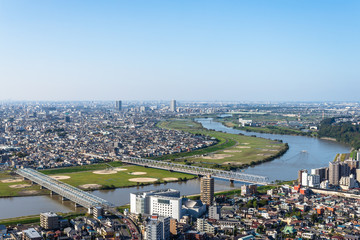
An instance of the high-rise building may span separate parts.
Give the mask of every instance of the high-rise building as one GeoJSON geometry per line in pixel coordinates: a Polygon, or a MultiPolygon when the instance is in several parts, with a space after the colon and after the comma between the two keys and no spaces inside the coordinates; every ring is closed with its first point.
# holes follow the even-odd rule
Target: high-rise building
{"type": "Polygon", "coordinates": [[[155,215],[154,215],[147,221],[146,226],[146,239],[151,240],[169,240],[170,238],[170,218],[168,217],[159,217],[155,215]]]}
{"type": "Polygon", "coordinates": [[[330,162],[329,165],[329,182],[331,185],[335,185],[335,186],[339,185],[340,175],[340,164],[337,162],[330,162]]]}
{"type": "Polygon", "coordinates": [[[299,170],[298,173],[298,184],[302,184],[302,173],[308,170],[304,169],[301,169],[303,170],[299,170]]]}
{"type": "Polygon", "coordinates": [[[359,183],[360,181],[360,169],[356,169],[356,179],[359,183]]]}
{"type": "Polygon", "coordinates": [[[122,109],[122,102],[123,101],[119,100],[117,101],[116,102],[116,110],[121,111],[122,109]]]}
{"type": "Polygon", "coordinates": [[[59,228],[59,219],[58,215],[52,212],[45,212],[40,214],[40,226],[46,229],[54,229],[59,228]]]}
{"type": "Polygon", "coordinates": [[[321,182],[320,181],[320,175],[313,174],[309,174],[311,175],[308,175],[308,186],[311,187],[319,187],[321,182]]]}
{"type": "Polygon", "coordinates": [[[306,186],[308,186],[308,172],[309,171],[305,170],[302,172],[301,185],[306,186]]]}
{"type": "Polygon", "coordinates": [[[347,159],[349,160],[345,160],[344,163],[348,165],[350,173],[351,174],[356,174],[356,170],[359,166],[359,161],[351,159],[347,159]]]}
{"type": "Polygon", "coordinates": [[[214,193],[214,178],[212,178],[209,174],[208,176],[202,177],[200,183],[200,191],[201,191],[200,195],[200,200],[205,204],[209,206],[213,205],[214,193]]]}
{"type": "Polygon", "coordinates": [[[172,100],[170,104],[170,111],[175,112],[176,110],[176,100],[172,100]]]}
{"type": "Polygon", "coordinates": [[[176,236],[178,233],[178,221],[175,219],[170,219],[170,232],[171,234],[176,236]]]}
{"type": "Polygon", "coordinates": [[[328,168],[326,167],[321,167],[323,168],[311,169],[311,174],[314,175],[319,175],[320,177],[320,182],[325,181],[323,180],[327,180],[327,177],[328,173],[327,175],[328,168]]]}

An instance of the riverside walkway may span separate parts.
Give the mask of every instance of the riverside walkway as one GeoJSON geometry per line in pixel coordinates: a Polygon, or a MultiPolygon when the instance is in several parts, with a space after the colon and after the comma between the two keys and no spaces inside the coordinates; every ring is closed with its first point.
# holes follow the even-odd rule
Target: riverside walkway
{"type": "Polygon", "coordinates": [[[100,206],[106,208],[111,208],[115,206],[113,204],[101,198],[70,185],[57,180],[50,177],[33,169],[27,168],[22,169],[17,169],[16,173],[29,180],[51,191],[51,193],[55,193],[62,196],[64,200],[65,199],[71,200],[77,204],[90,209],[94,207],[100,206]]]}
{"type": "Polygon", "coordinates": [[[266,185],[270,183],[268,177],[264,176],[249,174],[238,172],[213,169],[187,165],[183,164],[179,164],[163,161],[159,161],[141,158],[133,157],[124,157],[120,160],[125,163],[137,165],[154,168],[167,170],[172,171],[192,174],[197,175],[211,175],[216,178],[223,179],[231,181],[237,181],[256,184],[261,185],[266,185]]]}

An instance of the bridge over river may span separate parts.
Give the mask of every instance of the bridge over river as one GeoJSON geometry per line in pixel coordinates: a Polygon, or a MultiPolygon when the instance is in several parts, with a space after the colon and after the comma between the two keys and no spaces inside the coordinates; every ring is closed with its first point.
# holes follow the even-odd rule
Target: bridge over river
{"type": "Polygon", "coordinates": [[[71,200],[77,204],[87,208],[91,209],[98,206],[108,209],[109,208],[113,208],[114,206],[113,204],[101,198],[70,185],[57,180],[52,178],[33,169],[27,168],[23,169],[17,169],[16,173],[29,180],[51,191],[51,193],[55,193],[62,196],[64,200],[65,199],[71,200]]]}
{"type": "Polygon", "coordinates": [[[134,157],[130,157],[126,156],[121,159],[122,162],[130,164],[139,165],[147,167],[162,169],[171,171],[187,173],[196,175],[200,175],[204,176],[207,175],[211,175],[216,178],[223,179],[231,181],[237,181],[256,184],[261,185],[266,185],[270,183],[268,177],[238,172],[221,170],[215,169],[205,168],[194,166],[182,164],[178,164],[170,162],[164,161],[159,161],[141,158],[134,157]]]}

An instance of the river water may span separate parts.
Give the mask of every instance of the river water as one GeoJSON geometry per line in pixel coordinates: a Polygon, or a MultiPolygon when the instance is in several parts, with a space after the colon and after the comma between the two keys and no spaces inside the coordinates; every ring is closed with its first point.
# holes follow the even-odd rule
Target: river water
{"type": "Polygon", "coordinates": [[[350,151],[350,147],[347,145],[341,144],[337,142],[310,137],[285,135],[259,133],[242,131],[230,128],[225,126],[221,123],[214,121],[210,118],[200,118],[196,120],[206,128],[229,133],[238,134],[240,133],[249,136],[253,135],[260,137],[274,140],[277,139],[289,144],[289,150],[282,156],[272,161],[251,167],[243,171],[246,173],[268,176],[270,180],[292,180],[297,179],[297,172],[301,169],[309,169],[327,166],[335,157],[337,153],[346,153],[350,151]]]}
{"type": "MultiPolygon", "coordinates": [[[[68,201],[62,202],[59,196],[31,196],[27,197],[0,198],[0,219],[10,218],[22,216],[33,215],[48,211],[59,212],[68,212],[75,211],[74,203],[68,201]]],[[[130,201],[130,193],[152,190],[171,188],[179,190],[182,196],[183,195],[199,194],[200,190],[200,183],[199,179],[194,179],[184,182],[178,182],[154,185],[125,188],[121,188],[110,190],[100,190],[94,191],[91,193],[109,201],[118,206],[128,204],[130,201]]],[[[217,180],[215,182],[215,191],[229,190],[231,189],[240,187],[242,183],[236,183],[230,186],[229,181],[217,180]]]]}
{"type": "MultiPolygon", "coordinates": [[[[202,123],[205,128],[236,134],[253,135],[260,137],[272,139],[279,139],[289,144],[289,150],[281,157],[272,161],[246,169],[246,173],[268,176],[272,180],[291,180],[297,178],[297,171],[300,169],[309,169],[328,165],[328,162],[333,160],[337,153],[344,153],[350,151],[350,147],[345,145],[330,141],[310,137],[269,134],[253,133],[237,130],[223,126],[222,124],[209,119],[197,119],[198,122],[202,123]]],[[[51,197],[49,196],[32,196],[29,197],[0,198],[0,219],[39,214],[41,212],[51,211],[56,212],[69,212],[75,210],[73,203],[69,202],[62,203],[58,196],[51,197]]],[[[170,188],[177,189],[184,195],[198,194],[200,191],[200,182],[197,178],[186,182],[161,184],[139,187],[123,188],[111,190],[105,190],[93,191],[92,193],[117,205],[123,205],[129,203],[129,194],[133,192],[170,188]]],[[[229,182],[220,180],[215,180],[215,191],[228,190],[242,185],[236,182],[234,186],[230,186],[229,182]]]]}

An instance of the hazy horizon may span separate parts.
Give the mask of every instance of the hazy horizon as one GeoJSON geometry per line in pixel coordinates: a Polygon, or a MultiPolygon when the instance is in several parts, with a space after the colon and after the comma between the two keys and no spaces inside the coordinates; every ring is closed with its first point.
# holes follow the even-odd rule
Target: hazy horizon
{"type": "Polygon", "coordinates": [[[114,100],[165,101],[169,100],[214,102],[218,101],[255,102],[358,102],[360,97],[355,88],[359,86],[360,72],[360,32],[359,1],[321,0],[288,1],[284,0],[228,1],[104,1],[24,1],[0,0],[0,101],[110,101],[114,100]]]}

